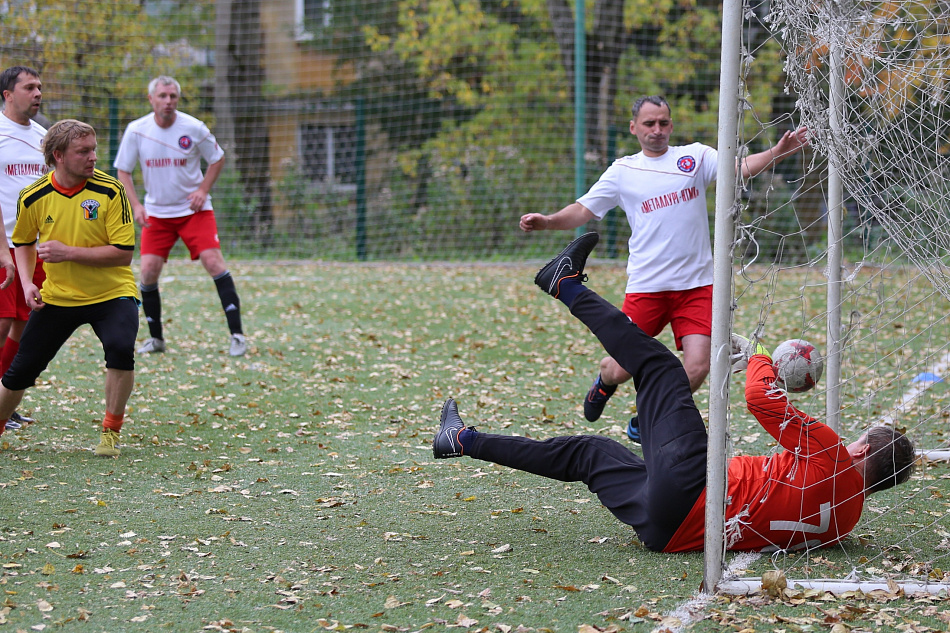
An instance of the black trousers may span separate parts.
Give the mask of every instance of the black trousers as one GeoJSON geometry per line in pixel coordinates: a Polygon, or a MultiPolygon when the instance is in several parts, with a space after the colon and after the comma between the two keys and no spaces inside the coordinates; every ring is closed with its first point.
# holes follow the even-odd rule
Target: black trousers
{"type": "Polygon", "coordinates": [[[637,406],[643,450],[643,459],[617,441],[601,436],[569,436],[540,441],[519,437],[477,433],[465,451],[472,457],[561,481],[582,481],[619,520],[633,527],[641,540],[651,550],[662,552],[705,488],[707,435],[703,419],[692,398],[688,378],[680,360],[660,342],[647,335],[617,308],[586,287],[571,305],[571,313],[584,323],[600,341],[607,353],[632,375],[637,393],[637,406]]]}
{"type": "Polygon", "coordinates": [[[88,305],[67,307],[48,304],[41,310],[32,312],[23,331],[18,351],[8,370],[0,380],[7,389],[16,391],[34,386],[37,378],[47,367],[57,353],[79,326],[89,324],[101,342],[107,368],[134,371],[134,346],[139,324],[137,299],[133,297],[122,297],[88,305]]]}

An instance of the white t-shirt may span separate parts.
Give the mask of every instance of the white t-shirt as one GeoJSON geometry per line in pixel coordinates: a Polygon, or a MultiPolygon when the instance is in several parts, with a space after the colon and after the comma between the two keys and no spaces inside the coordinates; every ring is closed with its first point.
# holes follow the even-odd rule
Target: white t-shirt
{"type": "Polygon", "coordinates": [[[13,121],[4,114],[0,113],[0,209],[2,213],[8,246],[13,247],[11,239],[17,216],[17,203],[20,191],[48,172],[41,145],[46,132],[45,128],[31,120],[29,125],[22,125],[13,121]]]}
{"type": "MultiPolygon", "coordinates": [[[[224,153],[205,124],[196,118],[179,111],[173,124],[167,128],[162,128],[157,124],[153,113],[131,122],[123,135],[114,164],[115,169],[131,173],[140,163],[146,192],[144,203],[148,215],[161,218],[183,217],[193,213],[187,197],[198,189],[202,181],[201,162],[202,157],[209,165],[222,160],[224,153]]],[[[203,210],[211,209],[211,196],[207,197],[203,210]]]]}
{"type": "Polygon", "coordinates": [[[601,220],[616,205],[624,210],[632,231],[629,244],[627,293],[640,293],[685,290],[713,284],[713,267],[706,202],[706,189],[717,177],[717,150],[695,142],[686,146],[669,147],[667,152],[656,158],[647,157],[642,152],[616,160],[578,202],[601,220]]]}

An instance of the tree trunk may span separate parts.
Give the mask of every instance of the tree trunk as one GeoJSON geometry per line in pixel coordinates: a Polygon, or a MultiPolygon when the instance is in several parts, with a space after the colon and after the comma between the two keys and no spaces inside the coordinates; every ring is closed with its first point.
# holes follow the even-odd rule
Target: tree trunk
{"type": "Polygon", "coordinates": [[[231,21],[228,41],[227,80],[231,97],[230,108],[235,146],[236,165],[240,173],[251,212],[249,219],[255,236],[264,242],[269,241],[272,222],[272,206],[269,167],[270,162],[268,125],[262,123],[260,105],[264,103],[262,87],[265,72],[261,64],[261,53],[264,44],[260,15],[260,0],[231,0],[231,21]]]}
{"type": "Polygon", "coordinates": [[[234,128],[231,111],[230,66],[229,44],[230,40],[232,15],[231,10],[232,0],[215,0],[215,58],[214,109],[216,121],[214,128],[214,133],[219,143],[226,153],[232,152],[234,148],[234,128]]]}
{"type": "MultiPolygon", "coordinates": [[[[593,23],[587,31],[585,81],[587,89],[585,99],[587,116],[585,126],[586,151],[597,154],[599,164],[603,164],[612,157],[607,156],[608,138],[612,124],[613,108],[618,88],[617,83],[619,60],[633,41],[634,33],[624,28],[624,0],[598,0],[593,11],[593,23]]],[[[575,26],[573,9],[566,0],[547,0],[547,6],[559,52],[572,95],[574,90],[575,69],[574,64],[575,26]]]]}

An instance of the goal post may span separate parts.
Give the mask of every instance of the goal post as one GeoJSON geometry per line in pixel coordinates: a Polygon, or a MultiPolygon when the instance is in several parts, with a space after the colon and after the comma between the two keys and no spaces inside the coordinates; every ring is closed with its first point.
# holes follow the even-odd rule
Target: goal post
{"type": "Polygon", "coordinates": [[[732,325],[732,288],[733,246],[735,239],[736,185],[737,181],[736,168],[739,110],[740,36],[742,21],[743,0],[724,0],[723,10],[718,139],[718,168],[715,211],[713,310],[711,346],[709,413],[704,563],[704,588],[712,593],[721,578],[725,538],[726,452],[729,404],[729,350],[732,325]],[[735,42],[736,46],[727,46],[725,42],[735,42]]]}

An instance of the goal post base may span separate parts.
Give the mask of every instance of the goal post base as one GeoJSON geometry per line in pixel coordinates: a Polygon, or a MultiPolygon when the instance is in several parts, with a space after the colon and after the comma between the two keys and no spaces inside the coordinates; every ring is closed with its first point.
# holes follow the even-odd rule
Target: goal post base
{"type": "MultiPolygon", "coordinates": [[[[786,579],[787,587],[804,591],[810,590],[837,595],[860,592],[865,593],[877,592],[913,594],[926,594],[935,595],[942,594],[950,596],[950,583],[902,582],[876,580],[868,581],[847,581],[831,579],[786,579]]],[[[734,595],[748,595],[762,592],[762,577],[749,577],[751,578],[723,580],[717,586],[717,592],[721,594],[734,595]]]]}

